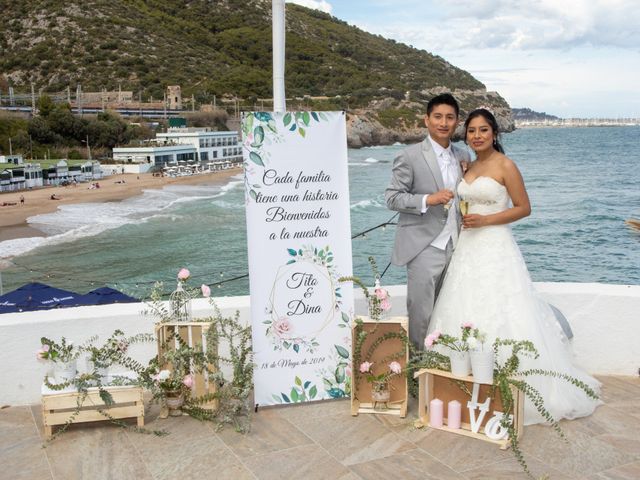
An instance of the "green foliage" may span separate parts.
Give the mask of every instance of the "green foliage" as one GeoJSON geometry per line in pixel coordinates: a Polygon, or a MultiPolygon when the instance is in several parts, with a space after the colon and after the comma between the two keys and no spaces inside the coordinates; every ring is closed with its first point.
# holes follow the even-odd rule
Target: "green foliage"
{"type": "MultiPolygon", "coordinates": [[[[3,54],[0,60],[0,71],[36,81],[36,86],[54,93],[80,82],[86,91],[123,88],[159,98],[167,85],[181,84],[185,95],[197,94],[207,103],[216,95],[232,94],[244,97],[270,97],[272,87],[271,56],[271,2],[264,0],[197,0],[177,2],[171,0],[135,1],[86,0],[81,10],[94,12],[89,17],[63,3],[26,0],[18,2],[6,2],[0,36],[3,54]],[[36,29],[29,19],[47,17],[48,26],[36,29]]],[[[417,91],[439,85],[463,89],[476,89],[484,86],[469,74],[449,64],[440,57],[363,31],[329,15],[293,4],[287,4],[286,92],[290,95],[363,96],[368,99],[381,94],[398,97],[408,90],[417,91]]],[[[29,86],[26,80],[24,84],[14,84],[17,89],[27,91],[29,86]]]]}

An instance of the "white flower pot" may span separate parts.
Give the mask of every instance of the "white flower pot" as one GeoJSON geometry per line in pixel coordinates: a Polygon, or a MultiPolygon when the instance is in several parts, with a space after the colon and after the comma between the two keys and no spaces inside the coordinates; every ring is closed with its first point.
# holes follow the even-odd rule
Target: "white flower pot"
{"type": "Polygon", "coordinates": [[[472,373],[475,382],[480,383],[489,384],[493,384],[494,355],[492,350],[488,350],[484,351],[470,351],[470,357],[472,373]]]}
{"type": "Polygon", "coordinates": [[[77,370],[77,364],[76,359],[68,362],[56,362],[54,371],[55,381],[58,385],[72,380],[75,378],[77,370]]]}
{"type": "Polygon", "coordinates": [[[451,374],[458,376],[466,376],[470,375],[471,371],[471,365],[470,356],[468,351],[458,352],[460,351],[451,351],[449,356],[451,365],[451,374]]]}

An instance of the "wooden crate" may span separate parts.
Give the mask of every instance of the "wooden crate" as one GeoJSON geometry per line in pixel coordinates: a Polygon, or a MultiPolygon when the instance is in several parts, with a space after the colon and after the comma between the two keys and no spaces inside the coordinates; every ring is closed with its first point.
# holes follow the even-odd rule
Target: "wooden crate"
{"type": "MultiPolygon", "coordinates": [[[[509,439],[494,440],[484,435],[484,428],[487,422],[493,415],[494,411],[503,411],[502,401],[499,390],[496,388],[487,413],[477,434],[471,430],[470,415],[467,406],[470,396],[455,382],[463,382],[471,392],[475,379],[471,376],[458,377],[449,372],[435,369],[422,369],[413,375],[419,379],[419,404],[418,408],[419,422],[426,426],[498,444],[502,450],[509,447],[509,439]],[[442,399],[444,411],[444,423],[442,427],[432,427],[429,423],[429,417],[428,406],[433,398],[442,399]],[[452,429],[447,426],[446,409],[450,400],[456,400],[460,402],[462,416],[460,429],[452,429]]],[[[522,436],[524,428],[524,394],[514,387],[511,388],[515,404],[513,415],[514,425],[518,439],[522,436]]],[[[480,384],[479,402],[485,401],[492,385],[486,384],[480,384]]]]}
{"type": "MultiPolygon", "coordinates": [[[[206,335],[210,325],[208,322],[180,322],[168,323],[159,323],[155,325],[155,331],[158,341],[158,352],[161,356],[167,349],[174,350],[178,345],[177,336],[188,346],[200,351],[206,351],[206,335]]],[[[192,371],[194,382],[191,392],[191,398],[197,398],[207,394],[215,394],[217,390],[217,386],[214,382],[210,382],[206,374],[196,372],[192,371]]],[[[202,408],[210,410],[217,410],[219,400],[215,399],[199,406],[202,408]]],[[[172,364],[160,365],[160,369],[165,369],[172,370],[172,364]]],[[[208,367],[210,371],[214,372],[214,366],[209,363],[208,367]]]]}
{"type": "MultiPolygon", "coordinates": [[[[100,409],[115,419],[136,418],[138,427],[144,427],[144,412],[143,391],[141,387],[132,386],[102,387],[110,393],[115,403],[107,407],[100,397],[98,387],[88,388],[88,393],[81,407],[79,414],[73,419],[73,423],[77,423],[101,421],[108,421],[108,418],[101,414],[100,409]]],[[[78,401],[82,394],[77,392],[42,394],[42,404],[44,431],[47,438],[51,438],[53,426],[65,424],[76,410],[78,401]]]]}
{"type": "MultiPolygon", "coordinates": [[[[366,379],[366,375],[361,375],[357,384],[355,373],[359,365],[352,365],[353,381],[351,392],[351,413],[353,417],[361,413],[369,413],[395,415],[404,418],[407,413],[408,389],[408,382],[404,372],[409,361],[409,349],[400,339],[390,339],[383,342],[376,350],[371,358],[360,358],[361,362],[366,360],[378,365],[383,362],[386,357],[404,349],[402,356],[396,359],[402,367],[403,373],[393,377],[390,383],[391,387],[391,395],[387,410],[374,409],[374,405],[371,399],[372,386],[366,379]]],[[[408,317],[393,317],[376,322],[362,316],[364,331],[370,332],[364,342],[361,351],[361,355],[365,356],[368,349],[379,337],[391,332],[402,332],[406,335],[408,331],[408,317]]],[[[352,330],[352,359],[356,341],[355,324],[352,330]]],[[[380,373],[374,368],[375,373],[380,373]]]]}

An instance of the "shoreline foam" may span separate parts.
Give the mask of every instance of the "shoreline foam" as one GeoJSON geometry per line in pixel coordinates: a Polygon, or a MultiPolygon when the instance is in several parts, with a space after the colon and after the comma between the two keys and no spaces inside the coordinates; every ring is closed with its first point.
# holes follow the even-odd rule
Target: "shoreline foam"
{"type": "Polygon", "coordinates": [[[60,206],[93,203],[119,202],[123,200],[143,194],[145,190],[154,190],[161,189],[169,185],[214,185],[223,186],[233,176],[238,174],[241,169],[235,168],[219,172],[181,177],[155,177],[150,174],[127,174],[110,176],[97,181],[100,185],[100,189],[88,189],[92,182],[82,183],[74,187],[45,187],[32,190],[24,190],[13,192],[1,192],[0,197],[0,203],[15,203],[15,205],[0,206],[0,242],[22,238],[41,237],[48,237],[47,233],[30,224],[29,219],[44,214],[56,212],[60,206]],[[56,195],[61,200],[51,200],[52,193],[56,195]],[[20,205],[20,195],[24,196],[25,203],[20,205]],[[122,180],[126,183],[116,183],[122,180]]]}

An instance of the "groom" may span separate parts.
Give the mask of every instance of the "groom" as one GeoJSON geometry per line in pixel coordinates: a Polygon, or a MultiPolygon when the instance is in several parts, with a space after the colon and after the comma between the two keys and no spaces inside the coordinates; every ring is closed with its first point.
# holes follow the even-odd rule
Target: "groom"
{"type": "Polygon", "coordinates": [[[462,176],[461,161],[469,162],[469,155],[466,150],[456,147],[450,141],[458,124],[459,106],[452,94],[444,93],[429,100],[425,122],[429,135],[425,140],[403,150],[394,161],[391,181],[385,192],[385,197],[388,208],[400,212],[392,258],[392,264],[400,266],[407,265],[407,307],[409,318],[409,338],[417,349],[422,350],[435,300],[445,268],[450,258],[458,236],[460,225],[457,203],[454,199],[455,189],[462,176]]]}

